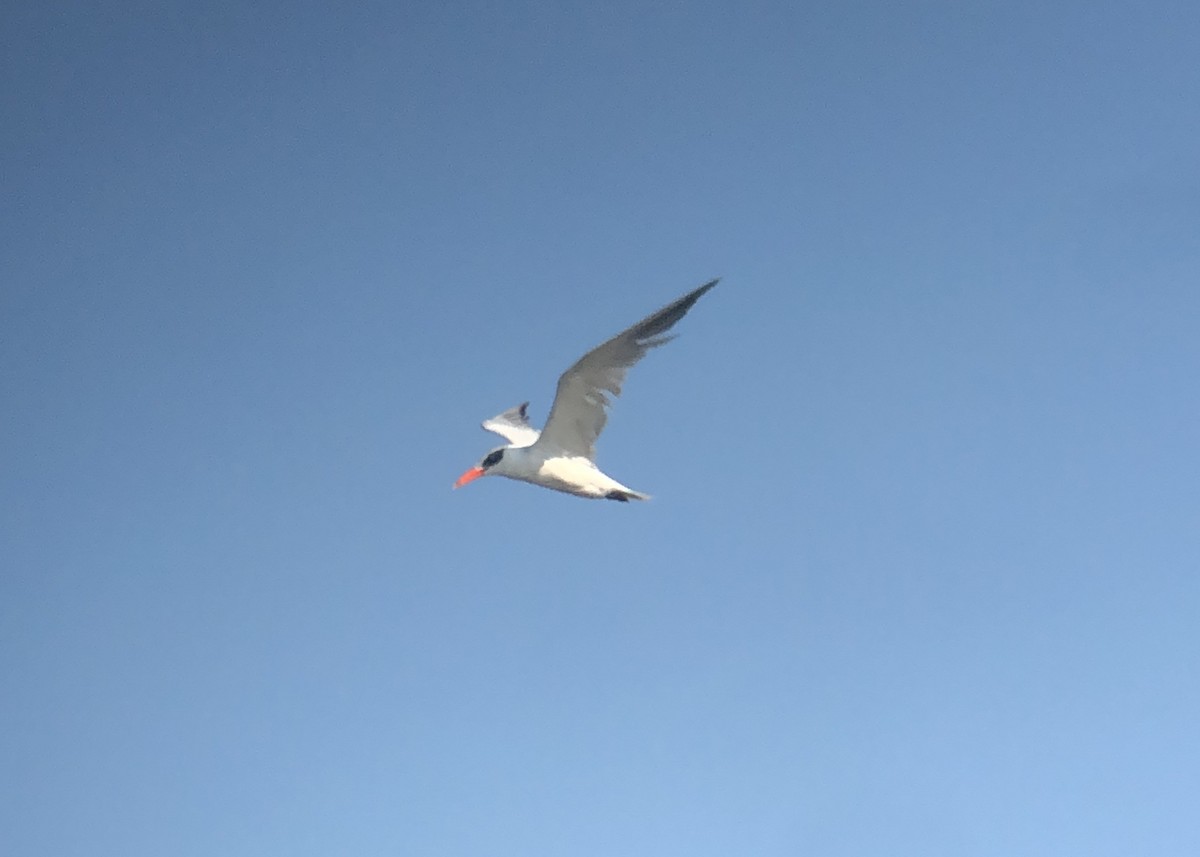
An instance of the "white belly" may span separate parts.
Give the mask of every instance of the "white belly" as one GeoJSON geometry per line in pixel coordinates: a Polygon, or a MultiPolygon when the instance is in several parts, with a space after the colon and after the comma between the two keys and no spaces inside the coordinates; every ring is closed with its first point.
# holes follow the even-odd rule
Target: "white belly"
{"type": "Polygon", "coordinates": [[[533,481],[546,487],[585,497],[600,498],[612,491],[623,491],[628,489],[598,469],[587,459],[571,457],[548,458],[542,462],[533,481]]]}
{"type": "Polygon", "coordinates": [[[514,448],[507,451],[502,466],[496,468],[497,475],[502,475],[548,488],[586,498],[604,498],[613,492],[624,493],[639,499],[646,499],[646,495],[624,486],[601,471],[587,458],[572,456],[553,456],[543,457],[544,453],[526,448],[514,448]]]}

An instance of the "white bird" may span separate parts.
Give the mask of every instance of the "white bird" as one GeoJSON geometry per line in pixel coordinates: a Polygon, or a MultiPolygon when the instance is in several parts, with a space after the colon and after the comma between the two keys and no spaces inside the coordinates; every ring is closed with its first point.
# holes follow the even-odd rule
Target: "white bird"
{"type": "Polygon", "coordinates": [[[665,335],[718,280],[714,279],[636,324],[584,355],[560,377],[553,406],[541,433],[529,424],[526,413],[528,401],[482,423],[482,427],[505,438],[510,443],[489,452],[480,462],[463,473],[453,485],[456,489],[484,475],[499,475],[587,498],[623,501],[649,499],[649,495],[631,489],[603,473],[595,464],[595,442],[606,424],[609,395],[619,395],[628,369],[638,362],[650,349],[662,345],[675,337],[665,335]]]}

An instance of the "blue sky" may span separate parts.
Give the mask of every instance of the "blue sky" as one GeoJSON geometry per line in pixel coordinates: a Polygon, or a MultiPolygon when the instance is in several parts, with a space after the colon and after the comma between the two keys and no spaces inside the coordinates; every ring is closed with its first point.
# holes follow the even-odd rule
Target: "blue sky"
{"type": "Polygon", "coordinates": [[[504,4],[153,4],[127,7],[21,3],[3,26],[0,371],[0,676],[0,851],[13,854],[430,855],[1193,855],[1200,851],[1200,453],[1200,158],[1200,13],[1194,3],[504,4]],[[593,503],[494,478],[452,493],[450,482],[494,443],[477,422],[524,400],[544,419],[558,373],[589,347],[715,275],[724,279],[633,374],[600,442],[600,465],[653,502],[593,503]]]}

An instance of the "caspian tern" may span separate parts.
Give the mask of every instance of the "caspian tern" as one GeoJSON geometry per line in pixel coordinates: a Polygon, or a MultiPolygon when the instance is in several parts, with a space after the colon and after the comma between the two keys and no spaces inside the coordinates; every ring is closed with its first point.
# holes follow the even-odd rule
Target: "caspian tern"
{"type": "Polygon", "coordinates": [[[609,499],[623,502],[649,499],[649,495],[633,490],[609,477],[595,465],[595,442],[606,424],[609,395],[619,396],[627,371],[652,349],[675,338],[665,335],[718,280],[714,279],[641,321],[584,355],[560,377],[550,414],[541,433],[527,422],[528,401],[482,423],[482,427],[505,438],[509,444],[491,450],[480,462],[463,473],[454,484],[455,489],[486,475],[502,476],[591,499],[609,499]]]}

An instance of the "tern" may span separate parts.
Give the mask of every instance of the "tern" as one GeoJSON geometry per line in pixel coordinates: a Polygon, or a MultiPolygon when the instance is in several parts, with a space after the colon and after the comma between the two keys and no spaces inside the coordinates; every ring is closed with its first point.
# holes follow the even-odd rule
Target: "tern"
{"type": "Polygon", "coordinates": [[[484,476],[494,475],[527,482],[589,499],[608,499],[622,502],[650,499],[649,495],[631,489],[602,472],[595,464],[595,442],[605,426],[610,397],[619,395],[628,370],[650,351],[676,337],[665,335],[718,280],[714,279],[656,312],[585,354],[561,375],[548,419],[540,432],[528,423],[526,402],[483,422],[482,427],[503,437],[509,443],[491,450],[480,462],[463,473],[454,484],[455,489],[484,476]]]}

